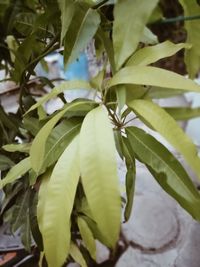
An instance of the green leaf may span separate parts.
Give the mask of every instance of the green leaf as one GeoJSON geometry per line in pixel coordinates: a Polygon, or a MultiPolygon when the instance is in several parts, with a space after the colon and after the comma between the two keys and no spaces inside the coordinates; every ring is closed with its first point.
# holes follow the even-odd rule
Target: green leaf
{"type": "Polygon", "coordinates": [[[92,39],[96,32],[100,23],[100,17],[97,11],[93,9],[89,8],[84,5],[80,3],[78,4],[77,4],[75,16],[77,18],[72,21],[72,22],[65,37],[64,46],[64,60],[65,66],[70,63],[77,59],[81,51],[86,48],[86,47],[91,39],[92,39]]]}
{"type": "Polygon", "coordinates": [[[39,173],[44,161],[45,151],[46,141],[52,130],[59,120],[63,117],[66,112],[71,110],[71,111],[82,107],[80,106],[85,105],[85,101],[81,101],[79,102],[75,102],[68,105],[62,110],[56,114],[53,118],[49,120],[39,132],[34,139],[31,147],[30,152],[31,165],[35,172],[39,173]]]}
{"type": "Polygon", "coordinates": [[[130,145],[136,156],[142,163],[146,164],[149,169],[157,181],[167,193],[177,200],[178,203],[192,215],[195,219],[200,220],[200,195],[198,191],[193,184],[188,175],[182,166],[176,158],[160,143],[153,137],[142,130],[136,127],[127,127],[126,131],[130,145]]]}
{"type": "Polygon", "coordinates": [[[26,114],[34,110],[45,103],[46,102],[50,100],[66,90],[71,90],[83,88],[84,89],[88,89],[88,90],[92,89],[91,85],[88,82],[84,81],[80,81],[72,80],[74,81],[69,81],[63,82],[59,85],[54,88],[50,93],[46,94],[42,97],[33,105],[31,107],[26,113],[26,114]]]}
{"type": "Polygon", "coordinates": [[[143,33],[140,38],[140,42],[144,43],[145,44],[152,44],[150,45],[157,44],[159,42],[157,36],[154,34],[152,32],[149,28],[145,27],[143,33]]]}
{"type": "Polygon", "coordinates": [[[154,46],[145,47],[135,52],[130,58],[126,64],[126,66],[137,66],[135,65],[143,66],[151,64],[163,58],[169,57],[173,55],[179,51],[184,48],[191,48],[191,45],[183,43],[175,44],[169,41],[165,41],[165,42],[158,44],[154,46]]]}
{"type": "Polygon", "coordinates": [[[75,243],[71,242],[70,247],[70,254],[71,256],[75,261],[76,262],[82,267],[87,267],[87,264],[84,258],[79,249],[75,243]]]}
{"type": "MultiPolygon", "coordinates": [[[[198,72],[199,72],[200,68],[200,52],[199,48],[200,44],[200,24],[198,19],[196,20],[185,21],[185,27],[187,31],[187,38],[186,42],[192,44],[192,48],[190,50],[186,50],[185,55],[185,60],[187,68],[189,75],[193,80],[198,72]]],[[[184,10],[184,15],[187,16],[193,16],[197,15],[197,17],[200,13],[200,7],[197,2],[196,0],[179,0],[184,10]]]]}
{"type": "Polygon", "coordinates": [[[115,145],[118,153],[121,159],[123,160],[124,155],[123,154],[123,150],[122,152],[123,148],[122,150],[123,145],[121,132],[117,129],[114,130],[115,145]]]}
{"type": "MultiPolygon", "coordinates": [[[[30,224],[32,236],[34,240],[37,245],[38,249],[41,251],[43,251],[43,245],[42,236],[39,229],[37,214],[38,196],[38,192],[35,192],[33,189],[31,192],[30,201],[29,212],[30,224]]],[[[42,182],[43,184],[43,181],[42,182]]]]}
{"type": "Polygon", "coordinates": [[[54,168],[50,179],[48,184],[45,199],[45,203],[41,205],[43,209],[42,219],[41,217],[41,213],[39,213],[38,219],[42,235],[44,244],[44,250],[47,261],[49,267],[60,267],[65,261],[69,252],[71,236],[71,230],[70,232],[71,224],[70,220],[72,209],[74,204],[74,200],[77,186],[79,179],[80,174],[79,163],[79,150],[78,152],[79,139],[75,138],[62,154],[54,168]]]}
{"type": "Polygon", "coordinates": [[[122,84],[138,84],[162,87],[174,89],[178,89],[187,91],[200,92],[200,86],[196,83],[195,82],[180,75],[167,70],[161,69],[156,67],[146,66],[133,66],[129,67],[126,67],[122,69],[113,76],[108,82],[107,86],[110,87],[122,84]]]}
{"type": "Polygon", "coordinates": [[[125,221],[128,221],[130,217],[132,209],[133,203],[134,194],[135,190],[135,184],[136,174],[135,159],[134,154],[130,152],[129,143],[128,143],[126,138],[123,138],[123,154],[124,154],[127,171],[126,176],[126,189],[127,201],[124,213],[125,221]]]}
{"type": "Polygon", "coordinates": [[[15,180],[20,178],[27,172],[31,169],[30,158],[31,157],[28,157],[22,160],[17,164],[10,169],[6,176],[3,180],[0,180],[0,189],[6,185],[15,181],[15,180]]]}
{"type": "Polygon", "coordinates": [[[80,158],[82,181],[87,200],[93,216],[98,225],[99,229],[106,239],[111,247],[113,248],[119,236],[121,214],[120,199],[119,184],[117,172],[117,167],[115,146],[113,133],[109,119],[103,107],[101,107],[94,109],[87,114],[83,122],[80,135],[80,158]]]}
{"type": "Polygon", "coordinates": [[[195,118],[200,117],[200,108],[191,108],[185,107],[187,108],[177,107],[164,107],[165,111],[176,120],[189,120],[195,118]]]}
{"type": "Polygon", "coordinates": [[[14,152],[18,151],[20,152],[29,153],[30,148],[31,144],[29,143],[24,143],[22,144],[8,144],[3,146],[2,148],[7,151],[10,152],[14,152]]]}
{"type": "Polygon", "coordinates": [[[195,146],[190,139],[178,125],[174,119],[163,109],[156,104],[152,102],[144,100],[134,100],[127,104],[135,112],[140,116],[158,132],[173,146],[180,152],[193,170],[195,171],[200,179],[200,160],[197,150],[195,146]]]}
{"type": "Polygon", "coordinates": [[[7,157],[3,155],[0,155],[0,171],[3,171],[8,169],[14,165],[14,162],[10,159],[7,157]]]}
{"type": "Polygon", "coordinates": [[[118,108],[118,112],[121,117],[121,112],[126,103],[126,87],[124,86],[118,86],[118,88],[116,90],[117,96],[118,108]]]}
{"type": "Polygon", "coordinates": [[[61,35],[61,44],[69,28],[71,22],[74,15],[75,9],[75,4],[74,0],[58,0],[59,5],[61,12],[61,22],[62,26],[61,35]]]}
{"type": "Polygon", "coordinates": [[[21,194],[17,200],[17,202],[14,209],[13,215],[12,215],[14,220],[14,224],[12,226],[12,231],[15,232],[19,229],[26,220],[27,214],[28,209],[29,209],[30,191],[31,190],[27,190],[21,194]]]}
{"type": "Polygon", "coordinates": [[[69,120],[61,122],[58,126],[57,126],[53,129],[50,135],[47,140],[46,144],[44,160],[44,168],[48,167],[57,161],[57,160],[71,141],[77,135],[80,130],[81,123],[80,120],[69,120]]]}
{"type": "Polygon", "coordinates": [[[157,0],[146,1],[146,0],[120,0],[115,4],[114,11],[113,37],[114,50],[115,52],[115,60],[117,71],[121,67],[128,58],[135,51],[137,47],[144,30],[145,25],[147,22],[153,10],[156,6],[158,2],[157,0]]]}
{"type": "Polygon", "coordinates": [[[95,240],[91,231],[89,227],[84,219],[80,217],[78,217],[78,225],[83,241],[91,256],[95,261],[96,259],[96,245],[95,240]]]}
{"type": "Polygon", "coordinates": [[[104,32],[100,27],[97,32],[97,35],[102,42],[108,57],[110,65],[111,65],[112,72],[115,73],[116,69],[115,67],[114,52],[113,44],[108,33],[104,32]]]}

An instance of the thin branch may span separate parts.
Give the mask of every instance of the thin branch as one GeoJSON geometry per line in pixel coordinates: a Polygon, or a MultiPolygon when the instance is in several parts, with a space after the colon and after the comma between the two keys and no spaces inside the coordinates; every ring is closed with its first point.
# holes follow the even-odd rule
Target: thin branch
{"type": "Polygon", "coordinates": [[[187,21],[198,20],[200,19],[200,13],[199,15],[185,16],[179,16],[171,18],[162,19],[151,24],[163,24],[174,23],[183,21],[187,21]]]}

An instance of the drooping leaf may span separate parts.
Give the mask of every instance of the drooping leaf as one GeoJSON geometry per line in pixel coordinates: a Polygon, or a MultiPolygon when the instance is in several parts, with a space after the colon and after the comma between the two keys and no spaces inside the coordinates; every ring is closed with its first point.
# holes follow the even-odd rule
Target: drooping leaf
{"type": "Polygon", "coordinates": [[[14,165],[14,162],[9,158],[4,155],[0,155],[0,171],[3,171],[8,169],[14,165]]]}
{"type": "Polygon", "coordinates": [[[141,35],[143,34],[144,28],[153,10],[156,6],[158,2],[157,0],[148,1],[142,0],[119,0],[114,7],[114,13],[113,36],[113,42],[114,46],[115,56],[116,69],[118,70],[132,53],[135,51],[140,40],[141,35]]]}
{"type": "MultiPolygon", "coordinates": [[[[196,74],[199,72],[200,68],[200,52],[199,48],[200,42],[200,24],[198,19],[196,20],[191,20],[185,21],[185,27],[187,31],[187,38],[186,42],[192,44],[192,48],[190,50],[186,50],[185,55],[185,60],[187,68],[190,78],[195,78],[196,74]]],[[[197,2],[196,0],[179,0],[184,10],[184,15],[187,16],[198,16],[200,13],[200,7],[197,2]]]]}
{"type": "Polygon", "coordinates": [[[79,102],[75,102],[68,105],[64,109],[59,112],[51,119],[46,123],[36,136],[34,140],[33,141],[30,151],[30,155],[31,163],[32,167],[35,171],[37,173],[39,172],[43,164],[45,153],[45,148],[47,139],[51,132],[54,127],[57,123],[64,115],[67,111],[72,110],[79,108],[86,103],[84,102],[86,101],[81,101],[79,102]]]}
{"type": "MultiPolygon", "coordinates": [[[[41,232],[40,233],[38,222],[37,214],[38,196],[38,192],[35,192],[33,189],[31,192],[30,200],[29,213],[30,223],[31,233],[34,240],[37,245],[38,249],[41,251],[43,251],[43,244],[41,232]]],[[[42,182],[43,184],[43,181],[42,182]]]]}
{"type": "Polygon", "coordinates": [[[23,192],[22,193],[17,200],[13,214],[13,218],[14,222],[12,225],[12,231],[14,232],[18,230],[22,225],[25,221],[26,220],[26,216],[28,216],[27,212],[29,208],[30,192],[30,190],[25,190],[27,191],[23,192]]]}
{"type": "Polygon", "coordinates": [[[175,149],[181,153],[191,168],[195,171],[200,179],[200,160],[197,150],[195,146],[190,139],[178,125],[174,119],[163,109],[156,104],[150,101],[144,100],[133,100],[128,104],[131,109],[149,124],[167,140],[175,149]]]}
{"type": "Polygon", "coordinates": [[[64,60],[65,66],[70,63],[74,60],[78,58],[80,52],[84,49],[95,34],[97,30],[100,23],[100,17],[97,11],[88,7],[87,5],[84,5],[80,3],[76,6],[75,18],[72,22],[65,37],[64,44],[64,60]]]}
{"type": "Polygon", "coordinates": [[[188,91],[200,92],[200,86],[196,83],[195,82],[180,75],[167,70],[161,69],[156,67],[146,66],[133,66],[129,67],[126,67],[122,69],[113,76],[108,82],[107,86],[110,87],[122,84],[140,84],[144,85],[157,86],[161,88],[165,88],[178,89],[188,91]]]}
{"type": "Polygon", "coordinates": [[[135,188],[136,170],[135,162],[135,158],[133,153],[130,153],[129,144],[126,138],[123,138],[123,152],[125,159],[126,166],[127,170],[126,175],[126,193],[127,201],[125,209],[124,214],[125,221],[128,221],[130,217],[132,209],[134,196],[135,188]]]}
{"type": "Polygon", "coordinates": [[[87,264],[77,245],[75,243],[71,242],[70,247],[70,254],[71,256],[74,260],[76,262],[82,267],[87,267],[87,264]]]}
{"type": "Polygon", "coordinates": [[[92,89],[90,84],[88,82],[84,81],[78,81],[75,80],[71,81],[67,81],[62,83],[54,88],[50,93],[46,94],[41,98],[33,105],[31,107],[26,113],[26,114],[34,110],[43,104],[51,99],[56,97],[58,95],[66,90],[79,89],[81,88],[90,90],[91,89],[92,89]]]}
{"type": "Polygon", "coordinates": [[[165,111],[176,120],[189,120],[195,118],[200,117],[200,108],[196,108],[182,107],[164,107],[165,111]]]}
{"type": "Polygon", "coordinates": [[[45,223],[44,218],[44,214],[46,202],[46,199],[48,187],[49,181],[52,173],[52,169],[48,169],[43,175],[42,173],[41,179],[41,183],[39,188],[38,197],[37,212],[37,216],[38,224],[41,234],[43,231],[43,226],[45,223]]]}
{"type": "Polygon", "coordinates": [[[95,240],[91,231],[89,227],[84,219],[81,218],[83,217],[78,217],[78,225],[83,241],[91,256],[95,261],[96,259],[96,247],[95,240]]]}
{"type": "Polygon", "coordinates": [[[152,46],[142,48],[135,52],[130,58],[126,64],[126,66],[137,66],[135,65],[145,66],[153,63],[163,58],[169,57],[173,55],[179,51],[184,48],[191,48],[191,45],[183,43],[175,44],[169,41],[165,41],[165,42],[152,46]]]}
{"type": "Polygon", "coordinates": [[[120,202],[119,182],[118,179],[117,172],[116,153],[113,132],[107,115],[103,108],[104,107],[98,107],[89,112],[86,116],[83,122],[80,135],[80,158],[82,181],[87,200],[95,221],[96,221],[99,228],[111,247],[115,245],[119,235],[121,213],[120,202]]]}
{"type": "MultiPolygon", "coordinates": [[[[70,219],[74,201],[77,186],[79,179],[80,173],[78,151],[79,139],[76,137],[66,149],[61,156],[58,161],[54,168],[50,179],[48,184],[45,198],[45,202],[43,205],[43,211],[40,229],[42,234],[44,246],[44,250],[47,261],[49,267],[60,267],[65,261],[69,252],[71,236],[70,227],[71,229],[71,224],[70,219]]],[[[40,220],[41,217],[41,212],[37,219],[40,220]]]]}
{"type": "Polygon", "coordinates": [[[114,130],[115,145],[118,153],[121,159],[123,160],[124,154],[123,156],[123,151],[122,146],[123,148],[123,142],[121,132],[118,130],[114,130]]]}
{"type": "Polygon", "coordinates": [[[31,169],[30,158],[31,157],[28,157],[22,160],[17,164],[10,169],[6,176],[3,180],[0,180],[0,189],[6,185],[15,181],[15,180],[20,178],[27,172],[31,169]]]}
{"type": "Polygon", "coordinates": [[[67,32],[73,17],[75,10],[75,4],[74,0],[58,0],[59,5],[61,12],[61,23],[62,27],[61,34],[61,44],[67,32]]]}
{"type": "Polygon", "coordinates": [[[198,191],[193,184],[188,175],[182,166],[176,158],[160,143],[153,137],[142,130],[136,127],[128,127],[126,130],[129,142],[133,151],[141,162],[147,165],[147,166],[157,181],[162,187],[165,191],[177,200],[179,204],[191,214],[195,219],[200,220],[200,211],[199,207],[200,203],[200,195],[198,191]]]}

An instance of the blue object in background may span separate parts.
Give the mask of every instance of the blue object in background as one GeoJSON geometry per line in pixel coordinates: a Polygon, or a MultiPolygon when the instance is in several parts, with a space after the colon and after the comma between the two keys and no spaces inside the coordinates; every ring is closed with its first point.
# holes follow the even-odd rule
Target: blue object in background
{"type": "Polygon", "coordinates": [[[59,58],[59,66],[63,74],[62,75],[64,79],[69,80],[89,80],[88,61],[86,54],[82,52],[77,60],[76,60],[68,66],[66,70],[64,69],[63,58],[61,55],[59,58]]]}

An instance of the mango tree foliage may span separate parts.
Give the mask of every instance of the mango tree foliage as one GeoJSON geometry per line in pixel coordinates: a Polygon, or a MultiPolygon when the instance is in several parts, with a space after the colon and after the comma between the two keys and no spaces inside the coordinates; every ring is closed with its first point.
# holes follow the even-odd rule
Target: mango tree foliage
{"type": "MultiPolygon", "coordinates": [[[[166,147],[140,128],[139,120],[153,131],[162,135],[183,157],[193,171],[200,177],[200,161],[197,148],[176,121],[200,117],[200,107],[165,106],[161,107],[155,99],[168,98],[190,92],[200,93],[200,86],[194,81],[174,72],[151,65],[161,59],[171,57],[184,48],[189,76],[193,78],[199,70],[199,54],[198,47],[199,25],[197,20],[186,20],[187,40],[176,44],[167,40],[159,44],[159,37],[154,34],[151,23],[161,18],[159,0],[146,1],[142,0],[95,1],[89,0],[43,0],[19,1],[3,1],[0,5],[0,22],[2,33],[0,40],[0,67],[5,70],[8,78],[16,83],[14,90],[19,91],[19,110],[14,114],[7,113],[0,105],[0,163],[1,177],[0,186],[5,194],[1,212],[2,218],[8,212],[12,231],[21,229],[23,244],[28,251],[31,246],[31,234],[42,255],[50,267],[59,267],[74,261],[84,267],[93,265],[97,255],[96,240],[110,248],[110,256],[114,258],[120,235],[121,222],[129,220],[134,204],[135,183],[137,178],[137,161],[141,162],[149,171],[162,188],[184,209],[196,220],[200,222],[200,195],[184,167],[166,147]],[[89,42],[95,56],[103,62],[99,71],[87,81],[80,80],[62,81],[36,75],[36,67],[39,63],[48,71],[45,57],[53,52],[63,55],[65,66],[76,59],[87,46],[89,42]],[[78,97],[72,101],[66,101],[64,92],[68,90],[75,90],[80,87],[94,93],[92,99],[78,97]],[[63,106],[50,115],[46,110],[46,105],[50,100],[59,98],[63,102],[63,106]],[[124,163],[125,173],[123,181],[118,174],[118,154],[124,163]],[[119,192],[121,187],[125,188],[123,195],[119,192]]],[[[180,0],[186,16],[199,15],[199,6],[196,1],[180,0]]]]}
{"type": "MultiPolygon", "coordinates": [[[[185,62],[187,66],[188,73],[191,78],[195,78],[195,77],[198,73],[200,69],[200,53],[199,49],[200,41],[200,25],[199,20],[194,20],[190,21],[186,21],[185,23],[185,27],[187,31],[187,42],[191,44],[192,46],[191,50],[186,50],[185,55],[185,62]]],[[[200,12],[200,7],[196,0],[180,0],[179,1],[182,6],[184,10],[184,15],[187,16],[199,16],[200,12]]]]}

